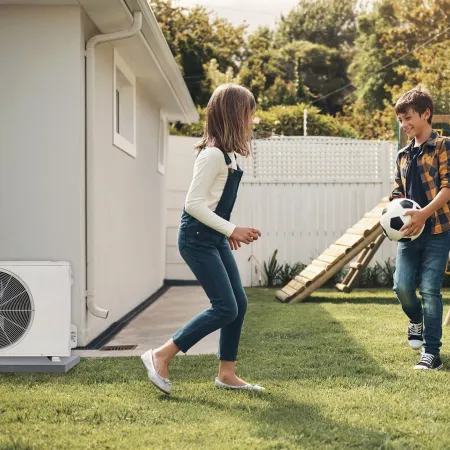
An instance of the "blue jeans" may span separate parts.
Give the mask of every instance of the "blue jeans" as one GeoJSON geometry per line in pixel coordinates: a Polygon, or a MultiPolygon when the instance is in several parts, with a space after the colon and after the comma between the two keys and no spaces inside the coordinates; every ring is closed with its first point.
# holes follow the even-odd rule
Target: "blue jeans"
{"type": "Polygon", "coordinates": [[[441,346],[443,306],[441,290],[447,260],[449,255],[450,245],[450,231],[434,235],[429,232],[425,232],[413,242],[398,243],[394,284],[394,291],[406,314],[412,322],[420,322],[424,319],[424,351],[433,354],[439,354],[441,346]],[[417,282],[419,286],[419,290],[422,297],[423,307],[416,294],[417,282]]]}
{"type": "Polygon", "coordinates": [[[178,243],[180,253],[205,291],[211,303],[211,307],[195,317],[172,337],[174,342],[181,351],[185,352],[203,338],[217,329],[221,329],[219,345],[219,359],[225,361],[236,361],[242,326],[247,308],[247,298],[243,288],[237,266],[227,239],[222,235],[218,242],[203,241],[180,229],[178,243]]]}

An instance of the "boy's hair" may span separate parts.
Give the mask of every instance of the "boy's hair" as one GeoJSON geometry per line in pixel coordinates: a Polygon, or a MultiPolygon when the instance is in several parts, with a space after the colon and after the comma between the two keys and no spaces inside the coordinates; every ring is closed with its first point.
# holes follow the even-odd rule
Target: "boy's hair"
{"type": "Polygon", "coordinates": [[[224,84],[216,88],[209,101],[206,110],[206,117],[203,135],[201,141],[194,147],[199,151],[207,147],[216,147],[225,152],[235,152],[246,157],[250,152],[251,125],[249,121],[251,115],[255,108],[256,104],[253,94],[247,88],[231,83],[228,84],[224,84]]]}
{"type": "Polygon", "coordinates": [[[418,87],[411,90],[402,95],[397,101],[395,106],[395,110],[396,114],[404,114],[411,108],[421,116],[427,109],[431,110],[430,111],[430,116],[427,120],[430,125],[432,123],[433,111],[433,101],[431,96],[428,90],[422,86],[418,86],[418,87]]]}

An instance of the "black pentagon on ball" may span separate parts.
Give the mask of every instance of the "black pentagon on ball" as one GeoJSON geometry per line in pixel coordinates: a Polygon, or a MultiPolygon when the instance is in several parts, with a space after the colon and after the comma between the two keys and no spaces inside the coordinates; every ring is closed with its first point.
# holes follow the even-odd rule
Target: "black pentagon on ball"
{"type": "Polygon", "coordinates": [[[411,238],[402,238],[397,242],[407,242],[411,241],[411,238]]]}
{"type": "Polygon", "coordinates": [[[384,208],[382,211],[382,215],[383,215],[387,212],[387,208],[384,208]]]}
{"type": "Polygon", "coordinates": [[[413,208],[414,204],[409,200],[402,200],[400,203],[400,204],[403,208],[408,209],[413,208]]]}
{"type": "Polygon", "coordinates": [[[398,231],[403,227],[404,223],[401,217],[398,216],[396,217],[391,218],[390,223],[390,227],[395,230],[398,231]]]}

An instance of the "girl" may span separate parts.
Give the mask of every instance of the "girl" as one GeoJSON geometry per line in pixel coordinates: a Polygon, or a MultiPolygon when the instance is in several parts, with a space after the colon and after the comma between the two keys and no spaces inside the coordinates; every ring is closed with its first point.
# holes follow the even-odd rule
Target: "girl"
{"type": "Polygon", "coordinates": [[[245,156],[249,155],[252,129],[252,118],[255,108],[255,101],[251,92],[245,88],[234,84],[225,84],[216,89],[207,106],[205,127],[203,137],[196,147],[198,154],[195,162],[193,178],[187,195],[179,229],[178,244],[180,253],[204,289],[211,303],[211,308],[203,311],[177,332],[167,343],[155,350],[149,350],[141,356],[151,382],[164,393],[170,394],[171,384],[168,378],[168,367],[172,359],[179,351],[186,352],[201,339],[217,329],[221,329],[219,347],[219,371],[214,384],[220,388],[252,390],[264,390],[261,386],[249,384],[235,375],[235,365],[242,326],[247,306],[247,298],[242,286],[236,263],[230,249],[237,250],[243,243],[248,244],[262,236],[256,228],[238,227],[229,222],[243,172],[236,163],[235,153],[245,156]]]}

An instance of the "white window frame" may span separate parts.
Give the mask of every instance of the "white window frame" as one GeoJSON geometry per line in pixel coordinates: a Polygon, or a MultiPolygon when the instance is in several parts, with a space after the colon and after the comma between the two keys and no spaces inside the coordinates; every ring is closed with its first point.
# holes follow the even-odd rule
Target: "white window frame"
{"type": "Polygon", "coordinates": [[[137,153],[136,148],[136,77],[132,71],[119,54],[115,48],[114,51],[113,93],[113,145],[135,158],[137,153]],[[133,125],[132,123],[133,131],[133,142],[130,141],[118,132],[117,127],[117,98],[116,94],[117,90],[116,81],[116,74],[117,68],[121,72],[128,81],[132,87],[133,105],[132,117],[133,125]]]}
{"type": "Polygon", "coordinates": [[[167,157],[168,135],[168,120],[166,115],[160,110],[159,128],[158,139],[158,150],[157,154],[158,160],[157,169],[160,174],[163,175],[165,174],[165,169],[167,157]]]}

